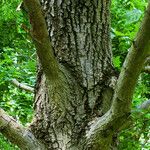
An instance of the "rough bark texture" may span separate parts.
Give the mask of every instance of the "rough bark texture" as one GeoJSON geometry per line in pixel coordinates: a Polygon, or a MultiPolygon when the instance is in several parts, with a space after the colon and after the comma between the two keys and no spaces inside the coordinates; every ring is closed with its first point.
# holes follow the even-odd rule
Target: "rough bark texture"
{"type": "MultiPolygon", "coordinates": [[[[0,110],[0,132],[18,146],[22,149],[35,150],[33,149],[46,150],[107,150],[114,149],[115,135],[125,126],[130,119],[131,106],[131,102],[136,82],[142,68],[146,59],[150,54],[150,30],[149,26],[150,20],[150,2],[144,18],[142,25],[134,41],[126,58],[122,68],[114,90],[115,80],[116,82],[115,72],[111,60],[111,55],[109,29],[110,28],[109,9],[110,1],[100,0],[89,1],[70,0],[58,1],[46,0],[48,1],[41,0],[41,4],[38,0],[24,0],[30,20],[32,37],[34,42],[39,60],[38,67],[38,71],[34,106],[35,110],[35,116],[30,128],[25,128],[18,124],[14,119],[10,117],[2,110],[0,110]],[[42,3],[43,11],[41,11],[41,5],[42,3]],[[45,20],[43,16],[45,14],[45,20]]],[[[141,108],[146,108],[145,105],[149,106],[147,101],[141,108]]]]}
{"type": "MultiPolygon", "coordinates": [[[[35,105],[34,103],[35,111],[35,117],[31,127],[31,129],[36,136],[46,144],[48,149],[52,149],[69,150],[67,149],[75,150],[82,149],[81,147],[85,144],[85,134],[94,118],[102,116],[110,107],[113,92],[113,88],[116,81],[112,64],[112,59],[110,37],[110,20],[109,11],[110,1],[98,0],[90,1],[92,0],[63,0],[65,1],[57,0],[41,0],[47,24],[47,26],[54,53],[59,63],[59,76],[52,80],[47,80],[42,70],[42,68],[39,64],[36,88],[35,105]]],[[[91,149],[90,147],[85,147],[84,149],[91,149]]],[[[93,146],[92,150],[94,150],[93,146]]]]}
{"type": "Polygon", "coordinates": [[[114,87],[116,79],[111,60],[111,55],[109,29],[109,1],[102,0],[86,1],[73,0],[55,1],[41,1],[43,8],[42,12],[39,0],[23,0],[27,9],[31,23],[32,30],[31,31],[39,59],[37,77],[37,79],[34,108],[35,106],[35,117],[29,129],[23,127],[6,114],[3,110],[0,110],[0,132],[14,143],[23,149],[27,149],[32,150],[36,149],[65,150],[109,150],[114,148],[113,144],[115,140],[114,135],[124,127],[130,119],[131,102],[136,81],[143,67],[145,60],[150,54],[150,30],[149,26],[150,20],[150,2],[144,18],[142,25],[134,41],[126,58],[122,68],[114,91],[114,87]],[[46,15],[44,19],[43,14],[46,15]],[[46,19],[47,27],[45,21],[46,19]]]}

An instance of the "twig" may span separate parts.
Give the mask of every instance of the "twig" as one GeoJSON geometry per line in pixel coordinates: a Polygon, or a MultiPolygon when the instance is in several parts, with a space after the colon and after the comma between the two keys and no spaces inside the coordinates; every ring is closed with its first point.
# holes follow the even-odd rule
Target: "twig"
{"type": "Polygon", "coordinates": [[[139,108],[137,109],[145,109],[146,110],[150,108],[150,100],[147,100],[145,101],[137,107],[139,108]]]}
{"type": "Polygon", "coordinates": [[[31,87],[25,84],[21,83],[19,83],[16,79],[12,79],[12,83],[16,86],[20,88],[33,93],[34,92],[34,88],[31,87]]]}

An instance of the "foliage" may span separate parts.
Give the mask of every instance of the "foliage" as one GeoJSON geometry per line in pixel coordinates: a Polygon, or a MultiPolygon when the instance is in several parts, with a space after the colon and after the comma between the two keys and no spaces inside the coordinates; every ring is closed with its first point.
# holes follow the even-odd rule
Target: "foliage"
{"type": "Polygon", "coordinates": [[[132,150],[148,150],[150,147],[149,137],[150,135],[149,130],[150,132],[150,128],[149,126],[150,122],[149,117],[150,119],[150,113],[148,111],[144,111],[140,110],[136,111],[138,109],[136,109],[132,116],[133,116],[133,121],[129,128],[123,131],[120,135],[120,142],[119,149],[122,150],[130,150],[132,147],[132,150]]]}
{"type": "Polygon", "coordinates": [[[146,74],[141,74],[141,75],[138,81],[138,86],[136,87],[134,96],[133,101],[133,111],[132,115],[133,119],[131,126],[127,129],[124,130],[120,135],[120,146],[119,144],[120,150],[125,149],[123,150],[128,150],[131,148],[137,150],[148,150],[150,147],[150,118],[150,110],[139,110],[138,107],[141,103],[148,99],[150,99],[150,93],[147,91],[150,91],[149,80],[150,82],[150,76],[149,76],[146,74]]]}
{"type": "MultiPolygon", "coordinates": [[[[121,67],[125,57],[131,44],[134,39],[135,35],[139,28],[140,23],[144,13],[143,13],[147,5],[147,1],[145,0],[140,1],[132,0],[113,0],[112,3],[112,28],[111,32],[113,51],[114,56],[113,61],[115,66],[117,70],[120,70],[120,66],[121,67]]],[[[126,129],[120,133],[119,140],[119,149],[122,150],[131,150],[129,149],[136,150],[148,150],[150,147],[150,128],[149,126],[150,122],[149,117],[150,119],[150,115],[149,111],[143,111],[138,110],[137,106],[141,104],[144,100],[150,99],[150,94],[147,92],[150,91],[150,86],[149,80],[150,82],[150,78],[147,74],[141,73],[140,78],[139,77],[137,86],[135,90],[133,101],[133,109],[134,113],[132,114],[133,120],[132,124],[131,124],[130,128],[126,129]]]]}
{"type": "MultiPolygon", "coordinates": [[[[30,85],[34,86],[35,82],[35,69],[36,71],[35,64],[35,50],[31,42],[30,43],[31,39],[26,32],[22,27],[22,24],[28,25],[26,19],[21,12],[17,12],[16,9],[19,4],[20,0],[4,0],[0,1],[0,71],[0,107],[7,111],[10,115],[24,124],[26,124],[31,121],[33,112],[32,110],[32,106],[33,94],[27,92],[17,88],[10,81],[14,78],[21,82],[24,82],[30,85]]],[[[3,150],[1,149],[7,150],[16,149],[16,147],[9,145],[7,140],[0,135],[0,149],[3,150]]]]}
{"type": "MultiPolygon", "coordinates": [[[[26,31],[22,28],[22,24],[28,27],[28,23],[25,17],[21,12],[17,12],[16,9],[19,4],[20,0],[2,0],[0,3],[0,69],[0,107],[7,111],[8,113],[21,122],[26,125],[32,118],[32,104],[33,94],[27,92],[20,89],[11,84],[11,80],[14,78],[21,82],[24,82],[34,87],[35,81],[35,74],[36,66],[35,62],[36,58],[34,46],[32,45],[31,40],[26,31]]],[[[120,71],[122,64],[130,46],[131,45],[137,31],[138,31],[140,22],[147,4],[147,0],[136,1],[138,0],[112,0],[111,14],[112,22],[112,26],[111,31],[113,54],[114,54],[113,61],[114,65],[118,71],[120,71]]],[[[122,150],[128,150],[132,149],[141,150],[139,149],[148,150],[150,147],[150,143],[148,143],[149,137],[150,137],[149,133],[150,127],[149,112],[145,111],[140,111],[137,107],[141,102],[145,100],[150,99],[150,95],[148,92],[150,88],[149,84],[150,78],[147,74],[142,73],[138,81],[133,100],[133,122],[129,129],[125,129],[119,136],[119,142],[120,140],[119,149],[122,150]]],[[[13,150],[18,148],[13,146],[0,134],[0,150],[13,150]]]]}
{"type": "Polygon", "coordinates": [[[18,150],[17,146],[12,145],[7,139],[0,134],[0,150],[18,150]]]}
{"type": "Polygon", "coordinates": [[[117,68],[118,68],[122,65],[118,65],[121,63],[122,64],[125,57],[129,49],[139,28],[140,22],[143,17],[143,13],[147,5],[147,4],[146,0],[139,1],[133,0],[112,0],[111,14],[112,24],[111,30],[112,44],[113,53],[115,57],[114,60],[117,56],[117,68]]]}

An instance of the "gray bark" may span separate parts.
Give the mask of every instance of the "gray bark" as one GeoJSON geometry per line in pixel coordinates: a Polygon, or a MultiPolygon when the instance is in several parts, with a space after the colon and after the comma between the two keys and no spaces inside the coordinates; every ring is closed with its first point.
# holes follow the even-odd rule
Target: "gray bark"
{"type": "Polygon", "coordinates": [[[44,144],[41,144],[41,142],[35,138],[35,136],[30,132],[31,131],[21,125],[13,118],[8,115],[5,111],[0,108],[0,132],[13,143],[17,145],[19,147],[24,150],[45,150],[46,148],[44,144]]]}
{"type": "Polygon", "coordinates": [[[30,128],[31,130],[24,128],[12,119],[2,111],[0,113],[0,126],[3,128],[1,132],[13,142],[23,149],[35,149],[70,150],[107,150],[115,148],[116,135],[121,129],[128,125],[130,118],[131,106],[131,102],[136,81],[143,67],[145,60],[150,54],[150,49],[149,45],[150,39],[150,30],[149,26],[150,18],[150,2],[141,27],[134,42],[133,43],[127,56],[116,84],[115,72],[112,65],[111,56],[109,29],[109,1],[74,1],[70,0],[62,1],[42,1],[43,11],[41,11],[41,6],[38,0],[24,0],[31,22],[31,34],[33,38],[39,60],[37,80],[34,106],[35,110],[35,116],[30,128]],[[22,146],[23,142],[27,145],[22,146]],[[45,19],[48,25],[46,26],[45,19]],[[43,14],[46,15],[44,19],[43,14]]]}
{"type": "Polygon", "coordinates": [[[109,11],[110,1],[80,1],[76,0],[54,1],[47,0],[45,1],[41,1],[43,7],[49,33],[54,53],[59,63],[59,77],[54,80],[47,79],[43,73],[42,69],[39,65],[36,89],[35,104],[34,103],[35,111],[35,117],[31,127],[34,134],[47,145],[49,149],[61,149],[65,150],[70,149],[82,149],[80,145],[84,145],[86,131],[89,127],[89,123],[97,117],[99,117],[106,113],[110,107],[113,92],[113,88],[116,80],[111,58],[112,58],[110,38],[110,20],[109,11]]]}
{"type": "Polygon", "coordinates": [[[34,92],[34,88],[23,83],[19,83],[16,79],[12,79],[11,83],[12,81],[12,85],[13,84],[18,87],[29,92],[33,92],[32,93],[34,92]]]}

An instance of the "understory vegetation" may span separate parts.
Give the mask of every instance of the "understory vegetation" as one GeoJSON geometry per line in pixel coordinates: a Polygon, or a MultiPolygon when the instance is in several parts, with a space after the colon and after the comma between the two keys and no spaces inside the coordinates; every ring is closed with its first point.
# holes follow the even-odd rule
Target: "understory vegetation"
{"type": "MultiPolygon", "coordinates": [[[[15,79],[21,83],[24,83],[33,87],[35,86],[36,72],[36,55],[34,45],[32,44],[30,35],[28,34],[29,30],[24,27],[30,27],[25,12],[18,11],[17,7],[21,0],[2,0],[0,3],[0,107],[6,111],[17,120],[26,126],[31,122],[33,113],[33,109],[32,107],[34,95],[33,93],[23,90],[15,86],[12,82],[13,79],[15,79]]],[[[113,60],[114,65],[119,74],[121,67],[129,48],[130,47],[139,28],[140,23],[144,14],[147,4],[147,0],[136,1],[138,0],[112,0],[111,11],[111,36],[112,40],[113,60]]],[[[150,150],[150,115],[149,110],[142,110],[138,109],[139,105],[146,100],[150,99],[150,78],[149,74],[142,72],[139,78],[134,95],[132,107],[132,112],[133,120],[128,129],[123,130],[119,135],[119,150],[150,150]]],[[[10,142],[1,135],[0,136],[0,150],[17,150],[18,148],[10,143],[10,142]]]]}

